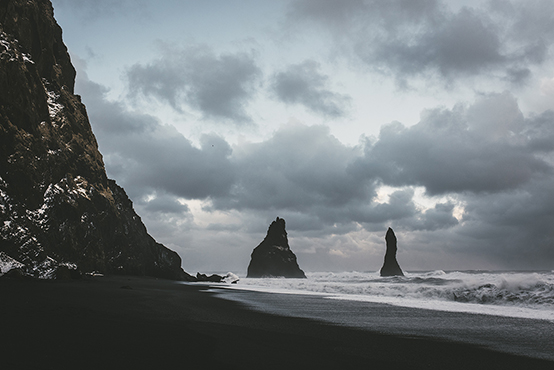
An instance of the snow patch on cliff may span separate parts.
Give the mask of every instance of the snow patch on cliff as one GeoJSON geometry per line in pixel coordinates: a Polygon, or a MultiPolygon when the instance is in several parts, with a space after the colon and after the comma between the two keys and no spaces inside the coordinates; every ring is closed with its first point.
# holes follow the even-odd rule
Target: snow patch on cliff
{"type": "Polygon", "coordinates": [[[0,59],[8,57],[10,62],[17,62],[21,57],[25,63],[36,64],[32,60],[30,55],[22,52],[18,50],[17,45],[18,41],[16,39],[10,40],[10,38],[3,30],[0,34],[0,59]]]}
{"type": "Polygon", "coordinates": [[[15,269],[20,268],[24,266],[24,264],[12,258],[4,252],[0,250],[0,276],[4,274],[13,269],[15,269]]]}
{"type": "Polygon", "coordinates": [[[50,85],[49,81],[43,78],[42,80],[44,89],[47,95],[47,101],[50,118],[54,118],[64,109],[63,105],[58,103],[58,99],[60,98],[60,95],[50,89],[50,85]]]}

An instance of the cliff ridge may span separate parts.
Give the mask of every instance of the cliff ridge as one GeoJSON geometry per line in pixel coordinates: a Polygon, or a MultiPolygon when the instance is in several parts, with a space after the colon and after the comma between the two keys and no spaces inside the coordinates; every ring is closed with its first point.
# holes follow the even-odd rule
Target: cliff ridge
{"type": "Polygon", "coordinates": [[[103,161],[84,106],[79,96],[74,94],[75,71],[62,38],[62,30],[55,21],[52,4],[45,0],[13,0],[0,2],[0,116],[0,251],[5,259],[28,275],[43,278],[55,277],[55,272],[61,267],[84,272],[94,272],[145,275],[174,279],[189,279],[189,275],[182,270],[180,258],[177,253],[158,243],[150,236],[123,189],[107,177],[103,161]]]}

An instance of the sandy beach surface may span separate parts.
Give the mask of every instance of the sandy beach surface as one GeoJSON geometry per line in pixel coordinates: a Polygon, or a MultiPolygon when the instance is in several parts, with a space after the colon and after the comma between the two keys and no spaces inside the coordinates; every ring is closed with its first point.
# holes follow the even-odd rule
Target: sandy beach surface
{"type": "Polygon", "coordinates": [[[169,369],[201,367],[208,369],[527,369],[554,369],[553,340],[554,324],[549,322],[411,309],[371,303],[337,301],[314,296],[274,294],[222,289],[210,285],[188,284],[158,279],[121,276],[106,276],[73,281],[37,281],[0,279],[0,369],[169,369]]]}

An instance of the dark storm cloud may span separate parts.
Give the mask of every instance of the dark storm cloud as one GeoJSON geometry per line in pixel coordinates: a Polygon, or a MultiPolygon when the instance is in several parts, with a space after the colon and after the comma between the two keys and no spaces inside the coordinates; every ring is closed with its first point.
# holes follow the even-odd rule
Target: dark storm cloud
{"type": "Polygon", "coordinates": [[[351,98],[346,95],[335,93],[327,88],[329,77],[319,72],[319,63],[309,60],[302,63],[288,66],[288,68],[275,74],[272,80],[271,89],[277,98],[283,102],[290,104],[299,104],[304,106],[315,113],[331,117],[339,117],[344,115],[351,98]]]}
{"type": "MultiPolygon", "coordinates": [[[[420,254],[443,255],[443,263],[454,268],[463,268],[469,264],[475,268],[496,269],[551,269],[554,262],[554,231],[551,226],[554,221],[554,195],[552,191],[553,176],[540,176],[516,189],[476,195],[472,193],[457,194],[456,198],[463,203],[463,215],[460,221],[450,219],[448,208],[452,206],[447,203],[435,208],[444,208],[437,215],[430,214],[434,220],[437,216],[445,227],[433,229],[432,224],[426,225],[426,230],[421,230],[412,218],[392,223],[393,229],[401,233],[403,245],[414,251],[412,256],[416,257],[420,254]]],[[[425,214],[436,211],[430,208],[425,214]]]]}
{"type": "MultiPolygon", "coordinates": [[[[387,214],[387,218],[396,231],[409,231],[409,244],[426,251],[433,250],[462,258],[469,256],[485,266],[497,268],[549,268],[554,260],[554,233],[550,226],[554,220],[554,193],[551,188],[554,181],[554,112],[548,111],[528,117],[522,115],[515,99],[507,93],[484,96],[470,106],[459,105],[452,109],[437,109],[424,112],[419,123],[408,128],[397,122],[383,127],[378,138],[366,143],[364,155],[354,161],[349,170],[374,181],[376,177],[389,186],[423,186],[428,195],[446,195],[455,201],[438,202],[435,207],[419,212],[413,208],[413,199],[404,191],[405,200],[399,199],[404,213],[395,219],[387,214]],[[461,220],[454,218],[455,204],[461,205],[461,220]]],[[[371,215],[370,210],[379,205],[369,205],[365,210],[371,215]]],[[[371,218],[356,217],[369,222],[379,221],[371,218]]],[[[391,198],[401,195],[392,193],[391,198]]]]}
{"type": "Polygon", "coordinates": [[[426,72],[430,70],[436,70],[443,76],[448,77],[458,74],[476,74],[489,69],[504,62],[505,58],[500,52],[500,41],[495,29],[490,25],[476,12],[468,9],[463,9],[458,13],[450,15],[443,20],[441,25],[415,37],[415,41],[407,39],[405,35],[398,37],[391,37],[374,45],[370,42],[358,43],[356,52],[366,63],[384,65],[403,76],[407,76],[426,72]]]}
{"type": "MultiPolygon", "coordinates": [[[[210,209],[264,215],[263,219],[275,214],[292,220],[290,228],[304,235],[335,235],[351,231],[357,223],[370,230],[379,230],[389,225],[405,230],[428,232],[449,229],[478,238],[496,238],[499,244],[505,243],[502,235],[480,236],[479,229],[501,229],[518,221],[501,207],[513,207],[510,201],[515,194],[523,200],[526,192],[549,194],[538,185],[552,177],[552,166],[543,158],[554,151],[554,112],[548,112],[528,118],[523,117],[514,98],[508,93],[485,96],[470,106],[459,105],[452,109],[436,109],[425,112],[418,124],[408,128],[397,122],[383,127],[380,136],[361,147],[353,147],[342,144],[323,126],[288,125],[278,129],[268,140],[231,147],[218,135],[205,135],[198,149],[170,126],[163,126],[154,118],[129,112],[117,103],[106,101],[101,86],[81,79],[79,89],[86,89],[91,119],[109,170],[125,187],[143,210],[152,214],[161,213],[167,215],[183,213],[188,210],[176,199],[211,199],[210,209]],[[462,227],[453,215],[455,203],[440,202],[430,209],[422,210],[414,200],[413,186],[424,186],[428,194],[446,194],[466,205],[462,227]],[[400,187],[385,200],[376,201],[377,189],[381,184],[400,187]]],[[[538,197],[531,197],[535,203],[524,213],[527,220],[549,219],[548,210],[538,197]]],[[[521,222],[522,234],[533,235],[533,222],[521,222]]],[[[544,202],[552,202],[552,196],[544,202]]]]}
{"type": "MultiPolygon", "coordinates": [[[[156,193],[165,197],[169,195],[191,199],[202,199],[212,196],[220,196],[228,192],[234,181],[234,169],[229,160],[231,149],[227,142],[217,135],[203,135],[200,148],[196,147],[172,126],[162,124],[153,117],[128,111],[121,103],[109,101],[104,97],[105,90],[97,84],[88,80],[85,73],[80,70],[77,81],[77,90],[87,97],[85,102],[89,112],[89,116],[110,176],[114,176],[126,189],[132,198],[141,201],[156,193]]],[[[159,203],[156,207],[166,208],[168,211],[185,210],[177,205],[174,199],[171,205],[166,198],[163,204],[159,203]]]]}
{"type": "Polygon", "coordinates": [[[375,202],[377,182],[373,179],[351,170],[349,165],[361,155],[360,148],[344,145],[329,133],[329,129],[324,126],[308,126],[296,124],[280,128],[272,137],[263,142],[246,144],[234,149],[232,159],[236,173],[236,181],[228,195],[212,198],[213,209],[277,214],[295,221],[291,227],[298,231],[336,234],[342,232],[352,231],[352,221],[369,226],[412,217],[419,217],[420,213],[413,202],[414,191],[410,189],[400,190],[393,193],[388,201],[380,203],[375,202]]]}
{"type": "Polygon", "coordinates": [[[397,122],[383,126],[377,142],[366,146],[365,155],[353,164],[351,170],[362,173],[372,178],[379,177],[384,183],[394,186],[404,186],[415,185],[424,186],[428,194],[496,192],[518,188],[535,177],[552,172],[552,166],[536,155],[535,142],[525,134],[526,130],[537,130],[541,123],[526,124],[512,95],[506,93],[488,96],[469,107],[457,106],[453,110],[439,109],[427,111],[417,125],[407,127],[397,122]]]}
{"type": "Polygon", "coordinates": [[[373,189],[359,184],[356,177],[346,172],[347,165],[357,154],[357,150],[344,145],[331,135],[327,127],[319,126],[290,125],[280,129],[269,139],[263,142],[246,144],[234,150],[233,161],[238,172],[237,181],[232,191],[232,198],[217,200],[214,204],[218,207],[244,209],[266,209],[270,208],[303,211],[316,207],[331,207],[366,199],[373,189]]]}
{"type": "Polygon", "coordinates": [[[293,220],[292,229],[306,233],[314,232],[336,234],[353,230],[352,222],[360,223],[369,228],[382,228],[388,222],[396,221],[416,230],[435,229],[452,225],[451,208],[431,210],[421,214],[413,202],[414,192],[410,188],[392,193],[387,202],[375,203],[377,178],[352,170],[351,164],[362,157],[361,148],[344,145],[331,135],[326,126],[289,125],[278,130],[268,140],[257,143],[244,144],[233,149],[218,135],[203,135],[200,148],[195,147],[171,126],[162,125],[152,117],[127,111],[119,103],[107,101],[104,96],[104,90],[98,85],[80,78],[78,89],[86,94],[91,120],[109,171],[125,188],[141,210],[150,214],[163,214],[170,219],[189,210],[176,199],[211,199],[213,210],[252,212],[262,214],[275,213],[293,220]]]}
{"type": "Polygon", "coordinates": [[[452,227],[458,225],[459,221],[453,215],[455,205],[452,203],[437,203],[434,208],[426,209],[419,217],[407,220],[404,224],[412,230],[423,230],[432,231],[440,229],[447,229],[452,227]]]}
{"type": "MultiPolygon", "coordinates": [[[[441,109],[427,111],[418,124],[409,128],[397,123],[384,128],[382,134],[363,148],[346,146],[333,137],[325,126],[289,125],[278,130],[267,140],[234,148],[232,160],[236,170],[236,181],[228,194],[213,198],[212,209],[255,215],[261,221],[276,215],[286,218],[289,232],[300,238],[320,238],[345,235],[361,226],[369,231],[381,231],[390,226],[406,235],[404,245],[431,253],[445,253],[452,258],[464,258],[462,264],[470,260],[478,265],[499,268],[544,268],[553,260],[551,224],[554,220],[554,195],[551,189],[554,178],[552,163],[548,158],[554,148],[548,141],[554,133],[554,113],[549,111],[527,118],[522,115],[514,98],[508,93],[485,96],[469,106],[460,105],[451,110],[441,109]],[[450,200],[442,200],[426,209],[416,202],[413,190],[414,186],[424,186],[428,194],[446,194],[450,200]],[[380,185],[401,186],[385,199],[377,200],[376,193],[380,185]]],[[[252,224],[264,232],[266,225],[252,219],[252,224]]]]}
{"type": "Polygon", "coordinates": [[[462,221],[462,226],[455,230],[457,234],[462,236],[464,244],[458,247],[467,253],[477,256],[481,255],[497,263],[499,267],[518,268],[551,269],[554,261],[554,230],[551,226],[554,221],[554,196],[552,190],[553,176],[544,176],[534,180],[517,190],[486,195],[481,197],[469,196],[465,197],[466,205],[466,213],[462,221]]]}
{"type": "Polygon", "coordinates": [[[252,121],[244,109],[256,91],[256,85],[262,74],[251,54],[241,53],[229,53],[217,55],[207,47],[193,47],[186,49],[173,48],[167,45],[161,45],[162,57],[146,64],[135,64],[127,70],[128,85],[131,97],[141,94],[146,97],[153,97],[167,103],[177,111],[182,112],[190,107],[198,110],[206,117],[232,120],[239,123],[252,121]]]}
{"type": "Polygon", "coordinates": [[[493,1],[489,9],[465,7],[451,10],[444,2],[430,0],[410,1],[406,0],[384,1],[359,0],[342,2],[310,0],[299,0],[292,3],[289,14],[290,23],[301,27],[307,24],[316,24],[332,34],[342,55],[353,55],[373,69],[385,73],[392,73],[400,83],[412,77],[419,76],[431,77],[437,75],[450,81],[458,77],[497,73],[505,79],[518,84],[523,83],[530,75],[529,65],[537,65],[544,62],[554,41],[554,35],[551,25],[554,21],[554,4],[548,1],[493,1]]]}
{"type": "Polygon", "coordinates": [[[508,68],[506,72],[506,75],[505,80],[506,80],[514,85],[524,85],[526,82],[531,76],[531,70],[527,68],[508,68]]]}
{"type": "Polygon", "coordinates": [[[154,214],[164,214],[163,218],[174,219],[175,215],[188,212],[178,199],[210,199],[213,210],[272,213],[304,220],[296,226],[301,229],[325,229],[335,233],[353,229],[349,224],[353,220],[384,222],[389,218],[397,219],[413,214],[413,207],[402,207],[410,202],[413,192],[406,196],[396,197],[370,211],[365,209],[375,196],[375,184],[370,180],[348,172],[348,164],[361,155],[360,148],[347,146],[339,142],[325,126],[290,125],[277,130],[271,138],[259,143],[243,144],[232,149],[225,140],[214,134],[202,136],[200,148],[194,146],[170,125],[163,125],[153,117],[128,111],[121,103],[107,100],[105,89],[87,79],[85,72],[79,71],[77,89],[85,96],[90,118],[109,172],[127,191],[139,209],[147,213],[150,219],[160,218],[154,214]]]}
{"type": "Polygon", "coordinates": [[[538,153],[543,152],[545,153],[554,152],[554,111],[549,110],[534,116],[526,120],[526,129],[523,133],[529,138],[529,147],[538,153]]]}
{"type": "MultiPolygon", "coordinates": [[[[156,231],[176,243],[183,238],[183,230],[192,230],[192,216],[187,206],[180,203],[180,198],[208,200],[204,209],[238,215],[237,226],[212,225],[210,232],[230,230],[264,235],[268,221],[279,215],[287,220],[287,230],[297,238],[343,238],[361,229],[380,232],[391,225],[402,236],[403,245],[429,253],[445,253],[452,258],[456,256],[500,268],[547,268],[554,259],[553,245],[554,199],[553,191],[554,111],[524,117],[514,97],[508,93],[484,95],[471,105],[458,105],[451,109],[438,108],[423,112],[419,123],[410,127],[395,122],[384,126],[379,136],[354,147],[345,145],[332,135],[327,127],[293,124],[279,128],[265,141],[230,146],[223,138],[213,134],[203,136],[199,148],[193,145],[170,125],[162,125],[155,117],[129,112],[121,103],[107,101],[105,89],[89,80],[80,70],[77,88],[85,97],[90,117],[109,171],[132,197],[138,210],[156,231]],[[414,190],[416,186],[423,186],[428,195],[443,196],[429,208],[419,205],[414,190]],[[394,191],[383,199],[378,196],[380,185],[392,186],[394,191]]],[[[358,248],[349,244],[340,250],[347,252],[358,248]]],[[[331,246],[321,246],[323,253],[330,253],[331,246]]]]}
{"type": "MultiPolygon", "coordinates": [[[[367,142],[363,148],[346,146],[334,138],[324,126],[291,125],[280,129],[268,140],[235,148],[232,157],[237,173],[237,180],[229,194],[214,198],[213,208],[224,210],[234,210],[261,215],[260,220],[276,214],[287,219],[289,232],[301,238],[337,237],[356,230],[357,224],[369,231],[381,231],[390,226],[404,235],[403,243],[411,249],[444,254],[455,267],[457,257],[461,266],[471,261],[476,266],[500,268],[548,268],[554,259],[551,225],[554,220],[554,194],[551,189],[554,178],[552,161],[554,126],[554,112],[547,111],[539,115],[524,118],[513,95],[505,93],[483,96],[471,105],[459,105],[452,109],[437,109],[423,112],[421,122],[409,128],[397,123],[384,127],[379,137],[367,142]],[[446,195],[450,200],[442,200],[426,209],[416,202],[414,186],[423,186],[429,194],[446,195]],[[377,201],[376,192],[380,185],[401,187],[385,199],[377,201]]],[[[343,252],[349,247],[341,245],[343,252]]]]}

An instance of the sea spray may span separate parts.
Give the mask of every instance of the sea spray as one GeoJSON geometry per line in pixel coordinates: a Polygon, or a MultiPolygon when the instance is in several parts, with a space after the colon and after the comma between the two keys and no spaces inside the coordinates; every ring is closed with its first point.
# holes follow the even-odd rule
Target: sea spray
{"type": "Polygon", "coordinates": [[[554,273],[546,271],[540,272],[449,271],[406,272],[406,276],[380,277],[378,272],[317,272],[307,273],[308,279],[242,279],[235,288],[282,293],[302,293],[321,294],[333,299],[360,300],[429,309],[490,314],[506,316],[544,319],[554,321],[554,273]]]}

